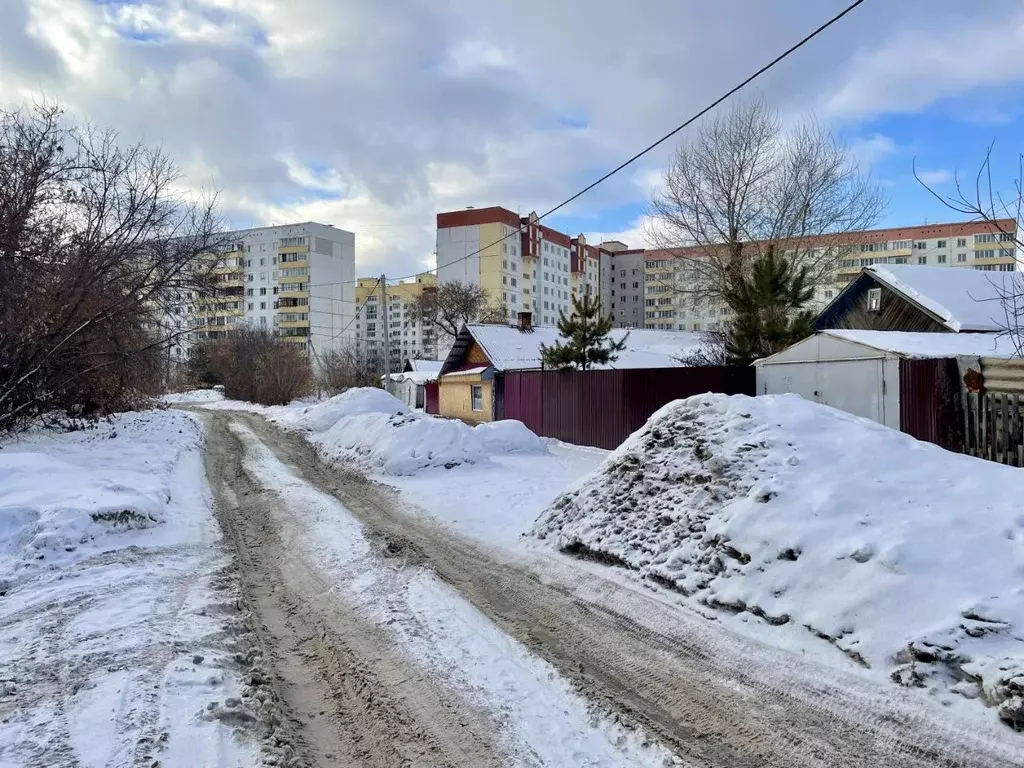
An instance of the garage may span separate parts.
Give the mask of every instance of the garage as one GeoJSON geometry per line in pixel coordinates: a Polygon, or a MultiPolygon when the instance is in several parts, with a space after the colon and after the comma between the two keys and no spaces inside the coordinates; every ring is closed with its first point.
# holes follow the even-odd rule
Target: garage
{"type": "Polygon", "coordinates": [[[853,330],[828,330],[816,334],[772,356],[756,361],[756,390],[759,395],[794,393],[807,399],[857,415],[934,442],[939,442],[940,422],[947,426],[957,419],[954,412],[959,407],[962,376],[970,369],[981,371],[981,359],[1011,359],[1017,353],[1011,338],[996,333],[944,333],[853,330]]]}

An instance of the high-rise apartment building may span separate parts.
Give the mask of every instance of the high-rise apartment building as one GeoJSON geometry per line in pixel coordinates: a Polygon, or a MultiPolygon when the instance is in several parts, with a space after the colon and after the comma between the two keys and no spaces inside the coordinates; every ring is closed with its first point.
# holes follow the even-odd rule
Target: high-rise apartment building
{"type": "MultiPolygon", "coordinates": [[[[1015,240],[1017,225],[1013,219],[1003,219],[992,224],[981,222],[964,222],[870,230],[822,238],[821,247],[809,251],[821,255],[826,248],[832,251],[828,257],[838,259],[835,281],[817,286],[811,309],[821,309],[865,267],[875,264],[909,264],[991,271],[1012,271],[1024,268],[1024,259],[1016,251],[1015,240]]],[[[725,327],[732,319],[727,307],[719,303],[695,302],[690,299],[687,282],[693,278],[686,267],[686,259],[702,258],[698,246],[677,249],[645,252],[645,323],[647,328],[695,331],[716,330],[725,327]]]]}
{"type": "Polygon", "coordinates": [[[600,259],[600,296],[603,310],[611,316],[615,327],[629,328],[644,327],[645,319],[645,249],[631,249],[625,244],[618,241],[607,241],[601,243],[598,248],[600,259]]]}
{"type": "Polygon", "coordinates": [[[226,249],[221,253],[206,255],[204,259],[214,281],[211,295],[183,298],[182,303],[172,309],[169,319],[173,326],[190,328],[173,352],[173,357],[184,358],[190,345],[200,340],[224,338],[243,323],[272,329],[282,338],[315,353],[338,345],[354,336],[355,330],[351,326],[355,305],[354,264],[354,234],[331,226],[311,222],[234,231],[224,235],[226,249]]]}
{"type": "Polygon", "coordinates": [[[584,236],[572,237],[541,224],[535,213],[523,217],[501,206],[441,213],[437,215],[436,255],[438,282],[456,281],[485,288],[491,303],[506,307],[512,323],[519,312],[531,311],[534,324],[552,325],[557,322],[560,311],[570,315],[572,295],[598,297],[600,293],[600,250],[587,244],[584,236]]]}
{"type": "Polygon", "coordinates": [[[359,278],[355,291],[356,305],[361,308],[354,324],[356,344],[371,351],[383,353],[385,342],[389,351],[392,372],[398,372],[406,359],[440,359],[439,355],[446,352],[451,343],[438,336],[432,323],[420,321],[412,310],[412,306],[425,292],[436,290],[437,280],[433,273],[425,272],[405,281],[386,287],[386,308],[378,278],[359,278]]]}

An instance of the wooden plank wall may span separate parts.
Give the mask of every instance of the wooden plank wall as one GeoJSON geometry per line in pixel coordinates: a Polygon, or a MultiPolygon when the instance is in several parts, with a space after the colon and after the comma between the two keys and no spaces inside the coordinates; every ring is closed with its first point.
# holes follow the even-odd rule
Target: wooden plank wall
{"type": "Polygon", "coordinates": [[[1022,410],[1022,400],[1020,394],[996,393],[971,393],[966,396],[965,425],[966,444],[965,453],[980,458],[1016,467],[1024,467],[1024,414],[1022,410]]]}

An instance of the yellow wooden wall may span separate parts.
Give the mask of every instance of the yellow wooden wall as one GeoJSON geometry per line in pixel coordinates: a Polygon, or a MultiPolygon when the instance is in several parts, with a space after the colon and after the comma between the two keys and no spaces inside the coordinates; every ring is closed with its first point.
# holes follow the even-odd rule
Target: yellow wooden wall
{"type": "Polygon", "coordinates": [[[476,422],[493,421],[493,381],[481,381],[478,376],[443,376],[439,381],[439,411],[442,416],[476,422]],[[482,411],[472,411],[471,385],[479,385],[482,389],[482,411]]]}

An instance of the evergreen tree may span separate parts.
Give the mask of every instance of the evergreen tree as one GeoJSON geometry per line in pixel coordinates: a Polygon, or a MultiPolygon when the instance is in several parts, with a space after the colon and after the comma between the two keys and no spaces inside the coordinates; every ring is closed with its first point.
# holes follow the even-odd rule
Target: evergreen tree
{"type": "Polygon", "coordinates": [[[813,313],[801,308],[813,297],[813,287],[810,283],[807,266],[797,268],[771,246],[761,258],[754,263],[749,275],[734,275],[725,298],[736,317],[726,349],[730,365],[748,365],[757,359],[771,355],[810,335],[813,331],[813,313]]]}
{"type": "Polygon", "coordinates": [[[612,326],[612,318],[602,314],[599,300],[584,296],[581,300],[573,295],[572,301],[573,309],[572,316],[568,318],[561,312],[557,327],[563,340],[550,347],[541,344],[542,358],[545,366],[560,369],[571,368],[587,370],[597,364],[606,364],[615,361],[625,346],[628,334],[617,342],[607,338],[612,326]]]}

